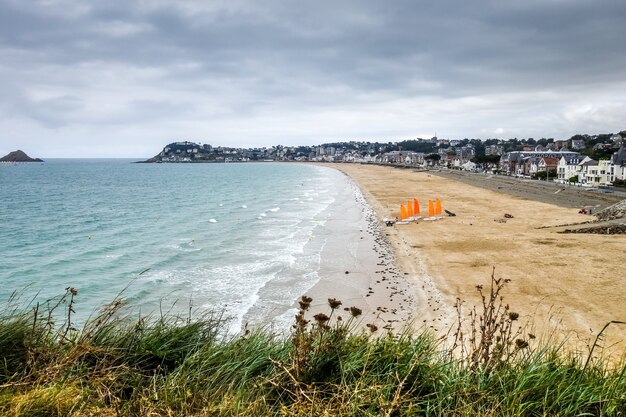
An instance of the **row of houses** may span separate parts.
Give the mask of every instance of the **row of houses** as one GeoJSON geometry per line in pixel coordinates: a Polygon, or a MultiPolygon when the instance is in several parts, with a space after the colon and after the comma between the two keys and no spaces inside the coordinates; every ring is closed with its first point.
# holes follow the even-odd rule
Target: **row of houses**
{"type": "Polygon", "coordinates": [[[541,172],[545,172],[548,176],[551,172],[556,178],[557,166],[561,158],[573,159],[581,155],[572,151],[556,151],[548,150],[546,151],[516,151],[503,154],[500,159],[500,169],[502,174],[521,177],[534,177],[541,172]]]}
{"type": "Polygon", "coordinates": [[[540,176],[562,183],[574,183],[584,186],[602,186],[611,185],[617,180],[626,181],[626,150],[623,145],[610,159],[597,161],[573,151],[516,151],[503,154],[500,160],[500,172],[506,175],[533,178],[540,176]]]}
{"type": "Polygon", "coordinates": [[[610,159],[597,161],[590,158],[580,156],[576,158],[562,158],[557,167],[557,182],[565,183],[574,181],[586,186],[598,186],[611,185],[617,181],[626,181],[626,149],[623,145],[619,150],[614,153],[610,159]]]}

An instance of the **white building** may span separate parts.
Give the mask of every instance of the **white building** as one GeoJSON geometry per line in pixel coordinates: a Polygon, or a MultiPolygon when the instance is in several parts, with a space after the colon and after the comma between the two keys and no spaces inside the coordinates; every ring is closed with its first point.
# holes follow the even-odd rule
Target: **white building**
{"type": "Polygon", "coordinates": [[[407,151],[405,154],[405,164],[414,165],[422,165],[424,164],[424,160],[425,154],[420,152],[407,151]]]}
{"type": "Polygon", "coordinates": [[[582,168],[579,164],[585,160],[591,159],[587,157],[583,158],[581,155],[577,154],[573,155],[562,155],[557,166],[557,177],[556,182],[564,183],[568,182],[571,177],[577,176],[582,168]]]}
{"type": "Polygon", "coordinates": [[[591,159],[580,164],[582,168],[579,175],[579,181],[583,186],[596,187],[611,184],[611,161],[607,160],[596,161],[591,159]]]}
{"type": "Polygon", "coordinates": [[[613,134],[610,139],[613,143],[613,145],[620,146],[622,146],[624,143],[624,138],[619,134],[613,134]]]}
{"type": "Polygon", "coordinates": [[[485,147],[485,154],[486,156],[493,155],[502,155],[504,152],[504,147],[501,145],[489,145],[485,147]]]}
{"type": "Polygon", "coordinates": [[[583,139],[572,139],[571,142],[571,148],[575,150],[578,150],[583,148],[585,143],[583,139]]]}
{"type": "Polygon", "coordinates": [[[459,169],[461,169],[464,161],[462,157],[458,155],[455,155],[450,157],[450,168],[459,169]]]}
{"type": "Polygon", "coordinates": [[[461,165],[461,168],[464,170],[474,172],[477,170],[477,166],[476,163],[469,161],[467,161],[461,165]]]}

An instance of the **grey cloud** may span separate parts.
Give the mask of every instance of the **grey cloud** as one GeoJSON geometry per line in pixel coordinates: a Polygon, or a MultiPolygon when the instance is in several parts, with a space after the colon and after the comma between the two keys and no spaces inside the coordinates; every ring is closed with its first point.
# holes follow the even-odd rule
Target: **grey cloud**
{"type": "MultiPolygon", "coordinates": [[[[469,2],[448,0],[435,2],[401,0],[388,2],[370,0],[333,2],[275,1],[166,1],[146,0],[83,3],[69,0],[37,2],[0,1],[0,53],[10,58],[0,64],[0,74],[18,85],[17,93],[0,99],[0,104],[45,126],[58,127],[77,122],[66,114],[79,113],[83,124],[140,123],[170,113],[172,118],[210,120],[222,117],[232,120],[261,116],[264,112],[311,115],[329,110],[363,112],[364,124],[374,130],[367,112],[375,99],[381,108],[396,109],[397,102],[410,102],[409,107],[421,109],[429,102],[439,109],[439,102],[464,103],[464,98],[550,94],[557,96],[540,115],[552,111],[556,117],[567,108],[573,90],[605,102],[624,94],[623,69],[626,65],[626,43],[621,29],[626,12],[626,2],[574,0],[482,1],[469,2]],[[41,88],[58,92],[44,103],[25,99],[41,88]],[[107,114],[98,114],[98,100],[110,101],[107,114]],[[68,77],[46,73],[49,68],[67,68],[68,77]],[[119,72],[119,82],[108,78],[111,72],[119,72]],[[115,97],[106,92],[108,83],[115,97]],[[144,78],[143,71],[156,72],[144,78]],[[613,94],[606,85],[615,85],[613,94]]],[[[497,128],[503,121],[484,118],[479,122],[453,120],[467,132],[451,129],[457,135],[470,135],[497,128]],[[483,125],[493,122],[493,129],[483,125]]],[[[429,125],[422,109],[405,117],[415,117],[429,125]]]]}
{"type": "MultiPolygon", "coordinates": [[[[625,60],[619,31],[601,30],[619,26],[619,16],[625,16],[626,8],[614,6],[603,14],[594,7],[572,6],[568,8],[536,4],[532,10],[490,5],[489,9],[449,2],[435,3],[395,2],[385,8],[374,2],[343,3],[343,8],[331,7],[323,2],[296,2],[285,5],[263,3],[271,11],[255,9],[234,12],[218,9],[192,16],[184,15],[173,5],[144,12],[136,7],[115,8],[110,6],[92,9],[87,18],[68,24],[65,20],[55,19],[38,35],[34,32],[26,41],[49,42],[49,48],[70,62],[74,60],[111,59],[138,65],[151,65],[188,60],[200,61],[209,76],[237,76],[237,66],[229,63],[247,59],[265,68],[289,67],[331,82],[345,83],[356,88],[401,87],[410,75],[409,67],[419,66],[418,76],[455,85],[455,81],[476,81],[479,89],[482,85],[481,71],[457,71],[455,67],[481,68],[486,75],[501,72],[521,76],[540,73],[542,68],[563,68],[574,78],[580,72],[586,81],[588,73],[583,70],[594,61],[605,59],[612,48],[615,52],[614,60],[625,60]],[[114,27],[122,24],[153,28],[115,39],[92,30],[93,26],[106,27],[107,22],[114,27]],[[384,67],[374,74],[362,68],[384,67]]],[[[40,16],[32,15],[35,27],[45,27],[40,16]]],[[[607,76],[605,70],[597,76],[607,76]]],[[[554,81],[563,79],[561,74],[554,81]]]]}

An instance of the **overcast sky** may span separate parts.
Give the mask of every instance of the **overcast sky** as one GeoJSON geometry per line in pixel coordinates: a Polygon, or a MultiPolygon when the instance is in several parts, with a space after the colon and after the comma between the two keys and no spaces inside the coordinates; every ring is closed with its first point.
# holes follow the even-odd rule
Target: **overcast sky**
{"type": "Polygon", "coordinates": [[[173,140],[184,139],[224,146],[256,146],[316,144],[337,139],[390,140],[420,137],[471,138],[553,137],[560,140],[577,133],[609,133],[626,129],[626,0],[504,0],[370,1],[227,0],[223,1],[163,0],[0,0],[0,156],[19,148],[37,157],[149,157],[173,140]]]}

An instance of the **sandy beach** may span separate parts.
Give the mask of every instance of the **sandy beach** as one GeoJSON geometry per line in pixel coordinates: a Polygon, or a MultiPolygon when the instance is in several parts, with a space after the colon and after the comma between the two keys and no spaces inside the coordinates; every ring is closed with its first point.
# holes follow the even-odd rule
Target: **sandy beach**
{"type": "MultiPolygon", "coordinates": [[[[599,201],[580,193],[579,197],[590,201],[585,204],[571,196],[566,204],[554,201],[556,188],[531,188],[533,192],[504,193],[501,188],[510,189],[505,185],[495,185],[489,177],[471,178],[478,186],[462,182],[451,176],[388,167],[352,164],[336,164],[331,165],[350,176],[360,188],[377,217],[380,232],[389,243],[397,271],[390,275],[397,285],[407,286],[405,295],[390,300],[389,293],[376,297],[376,302],[386,310],[403,308],[402,320],[410,320],[416,328],[429,328],[443,335],[453,326],[456,315],[453,305],[458,297],[465,301],[465,309],[480,301],[475,286],[488,284],[494,266],[496,276],[511,279],[504,295],[512,310],[521,314],[521,318],[534,324],[532,331],[538,335],[566,337],[572,346],[583,349],[608,321],[615,320],[626,321],[626,290],[624,268],[626,235],[559,234],[563,227],[553,227],[594,219],[578,213],[579,205],[589,205],[598,209],[620,199],[616,196],[600,196],[599,201]],[[414,197],[418,199],[423,211],[429,199],[441,198],[443,208],[456,213],[456,217],[446,217],[442,220],[385,227],[381,218],[399,215],[399,205],[414,197]],[[510,213],[514,218],[504,219],[504,213],[510,213]]],[[[622,324],[608,328],[602,347],[623,350],[626,329],[622,324]]],[[[386,285],[371,289],[366,292],[386,289],[386,285]]]]}

